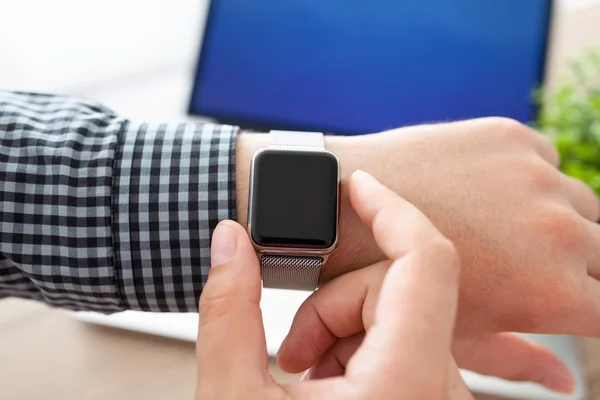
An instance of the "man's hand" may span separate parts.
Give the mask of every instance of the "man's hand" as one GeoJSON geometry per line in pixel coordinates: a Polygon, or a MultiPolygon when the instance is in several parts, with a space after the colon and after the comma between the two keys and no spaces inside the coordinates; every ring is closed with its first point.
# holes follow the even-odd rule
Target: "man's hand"
{"type": "MultiPolygon", "coordinates": [[[[459,262],[453,245],[413,206],[383,187],[367,174],[359,172],[354,179],[364,198],[376,194],[376,200],[366,202],[360,214],[372,229],[376,241],[390,261],[380,291],[363,343],[349,355],[343,372],[333,378],[307,381],[285,386],[277,385],[268,374],[268,361],[259,303],[261,287],[258,261],[244,228],[231,221],[221,222],[214,232],[211,254],[212,269],[200,300],[200,320],[197,345],[198,369],[197,399],[315,399],[320,398],[352,400],[381,399],[472,399],[450,354],[458,292],[459,262]]],[[[360,317],[349,315],[352,323],[367,325],[360,317]]]]}
{"type": "MultiPolygon", "coordinates": [[[[600,214],[597,198],[587,186],[557,171],[558,157],[553,147],[538,133],[515,121],[499,118],[488,118],[455,123],[409,127],[379,134],[356,137],[326,137],[326,146],[340,157],[343,173],[340,224],[340,246],[323,268],[322,276],[325,282],[345,272],[365,267],[385,258],[368,231],[350,205],[348,194],[348,174],[357,169],[368,171],[384,184],[422,210],[457,248],[462,264],[461,292],[457,325],[458,334],[468,336],[507,331],[561,333],[600,336],[600,284],[594,278],[600,276],[600,226],[594,223],[600,214]]],[[[238,140],[237,165],[237,186],[239,221],[245,222],[249,161],[255,149],[266,146],[266,135],[241,134],[238,140]]]]}
{"type": "MultiPolygon", "coordinates": [[[[349,359],[361,344],[365,333],[374,323],[375,309],[382,282],[392,261],[387,260],[341,276],[323,286],[303,303],[295,317],[289,334],[282,345],[277,358],[280,367],[287,372],[296,373],[309,369],[304,379],[321,379],[344,374],[349,359]]],[[[554,355],[546,349],[508,333],[455,338],[452,347],[454,357],[460,367],[484,374],[512,380],[537,382],[553,390],[570,394],[574,388],[574,381],[568,368],[554,355]]],[[[413,225],[411,220],[396,220],[385,211],[387,204],[395,201],[396,196],[379,184],[368,186],[361,184],[360,174],[352,177],[349,187],[350,201],[360,218],[378,235],[397,248],[412,235],[419,235],[414,232],[402,232],[413,225]],[[374,208],[381,208],[378,213],[370,212],[374,208]]],[[[413,243],[411,247],[418,247],[420,243],[413,243]]],[[[429,267],[429,263],[423,263],[423,268],[429,267]]],[[[384,249],[381,238],[378,243],[384,249]]]]}

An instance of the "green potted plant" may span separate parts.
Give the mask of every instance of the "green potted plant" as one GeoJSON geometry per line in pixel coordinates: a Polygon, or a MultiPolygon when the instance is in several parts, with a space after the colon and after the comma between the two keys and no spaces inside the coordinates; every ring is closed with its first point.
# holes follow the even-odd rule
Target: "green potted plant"
{"type": "Polygon", "coordinates": [[[586,51],[582,56],[572,62],[568,74],[561,79],[555,87],[549,90],[541,90],[536,94],[540,105],[539,117],[535,124],[536,128],[552,139],[556,145],[561,156],[561,170],[567,174],[583,181],[593,188],[596,193],[600,196],[600,57],[596,51],[586,51]]]}

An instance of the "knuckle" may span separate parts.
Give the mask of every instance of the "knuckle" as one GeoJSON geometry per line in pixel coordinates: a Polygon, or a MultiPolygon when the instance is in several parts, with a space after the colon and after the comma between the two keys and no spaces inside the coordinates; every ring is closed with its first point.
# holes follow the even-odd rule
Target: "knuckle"
{"type": "Polygon", "coordinates": [[[228,312],[227,297],[225,296],[219,296],[215,294],[207,294],[203,293],[200,300],[199,307],[199,316],[201,321],[205,321],[218,319],[224,316],[228,312]]]}
{"type": "Polygon", "coordinates": [[[530,143],[530,134],[528,129],[525,125],[518,121],[510,118],[502,117],[488,117],[486,120],[492,131],[496,132],[502,135],[504,139],[514,143],[530,143]]]}
{"type": "Polygon", "coordinates": [[[559,172],[554,168],[538,157],[533,157],[528,160],[522,168],[523,173],[527,174],[531,185],[536,188],[544,190],[552,190],[561,186],[561,177],[559,172]]]}
{"type": "Polygon", "coordinates": [[[581,253],[581,250],[586,241],[586,236],[585,227],[580,218],[575,212],[564,207],[548,207],[540,213],[536,219],[539,234],[543,237],[547,239],[550,246],[550,250],[556,255],[560,254],[567,255],[572,258],[581,253]]]}
{"type": "Polygon", "coordinates": [[[522,123],[514,119],[505,117],[490,117],[486,118],[487,122],[500,130],[505,131],[518,131],[523,130],[524,126],[522,123]]]}

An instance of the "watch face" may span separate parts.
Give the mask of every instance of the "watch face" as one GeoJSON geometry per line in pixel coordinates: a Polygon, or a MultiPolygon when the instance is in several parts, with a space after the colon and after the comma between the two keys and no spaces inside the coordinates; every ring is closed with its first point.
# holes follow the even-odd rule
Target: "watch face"
{"type": "Polygon", "coordinates": [[[255,155],[253,167],[251,215],[251,237],[257,245],[265,247],[288,247],[326,249],[332,246],[336,241],[338,193],[338,161],[333,154],[326,152],[271,150],[265,150],[255,155]]]}

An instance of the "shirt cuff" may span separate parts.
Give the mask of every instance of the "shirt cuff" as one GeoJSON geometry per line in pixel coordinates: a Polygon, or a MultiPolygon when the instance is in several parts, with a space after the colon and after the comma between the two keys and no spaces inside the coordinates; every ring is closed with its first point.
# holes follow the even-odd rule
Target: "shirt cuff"
{"type": "Polygon", "coordinates": [[[197,311],[197,303],[210,268],[210,237],[219,220],[236,218],[235,178],[235,151],[237,127],[204,123],[170,124],[152,124],[128,122],[124,124],[116,150],[112,198],[112,213],[115,285],[126,308],[134,310],[176,312],[197,311]]]}

